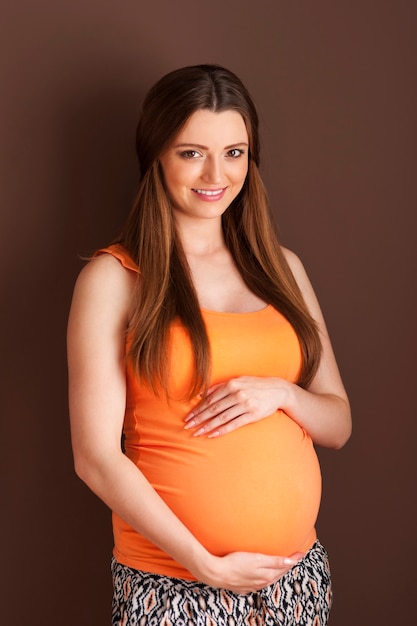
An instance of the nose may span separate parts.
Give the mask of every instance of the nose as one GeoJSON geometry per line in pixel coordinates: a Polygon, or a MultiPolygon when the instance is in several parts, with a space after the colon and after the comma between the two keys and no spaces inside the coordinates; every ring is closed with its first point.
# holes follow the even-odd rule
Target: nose
{"type": "Polygon", "coordinates": [[[212,156],[208,156],[205,162],[203,174],[203,178],[207,183],[214,184],[219,184],[222,179],[222,169],[221,164],[219,158],[212,156]]]}

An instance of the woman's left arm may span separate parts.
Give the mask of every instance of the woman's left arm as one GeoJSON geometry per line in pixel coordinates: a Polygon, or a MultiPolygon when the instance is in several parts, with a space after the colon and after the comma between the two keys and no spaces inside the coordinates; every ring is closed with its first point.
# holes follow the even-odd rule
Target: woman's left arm
{"type": "Polygon", "coordinates": [[[186,428],[193,428],[195,436],[205,435],[211,437],[224,435],[242,426],[262,419],[281,409],[306,430],[316,444],[326,447],[339,449],[347,442],[351,433],[351,418],[349,402],[340,375],[321,310],[313,289],[301,262],[296,255],[284,249],[286,258],[303,295],[308,308],[317,325],[321,338],[323,350],[318,370],[308,390],[281,378],[243,376],[209,388],[206,398],[186,417],[186,428]]]}

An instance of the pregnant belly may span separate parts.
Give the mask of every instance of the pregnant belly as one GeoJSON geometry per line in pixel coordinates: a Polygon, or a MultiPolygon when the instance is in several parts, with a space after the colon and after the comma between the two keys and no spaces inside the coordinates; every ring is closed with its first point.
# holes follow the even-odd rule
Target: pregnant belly
{"type": "Polygon", "coordinates": [[[317,457],[310,438],[297,424],[282,412],[278,412],[269,418],[242,428],[218,439],[192,438],[190,447],[190,435],[186,431],[187,445],[180,449],[169,446],[149,446],[141,450],[139,466],[164,500],[204,546],[212,553],[220,556],[233,551],[247,551],[286,555],[301,549],[312,535],[319,508],[321,492],[321,475],[317,457]]]}

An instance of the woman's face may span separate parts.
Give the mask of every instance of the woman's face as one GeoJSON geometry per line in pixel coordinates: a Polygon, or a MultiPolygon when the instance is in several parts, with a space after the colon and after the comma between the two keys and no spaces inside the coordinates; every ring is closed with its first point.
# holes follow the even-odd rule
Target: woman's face
{"type": "Polygon", "coordinates": [[[242,189],[248,170],[248,135],[243,118],[238,112],[230,110],[217,113],[203,109],[192,114],[183,128],[160,159],[166,188],[171,201],[176,219],[206,219],[219,218],[242,189]]]}

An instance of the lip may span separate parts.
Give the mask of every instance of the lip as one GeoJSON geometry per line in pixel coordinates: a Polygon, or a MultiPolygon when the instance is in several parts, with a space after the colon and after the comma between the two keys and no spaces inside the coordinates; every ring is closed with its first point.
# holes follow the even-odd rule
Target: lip
{"type": "Polygon", "coordinates": [[[207,202],[215,202],[223,198],[225,194],[227,187],[223,188],[213,189],[203,189],[193,188],[192,191],[200,200],[207,202]]]}

